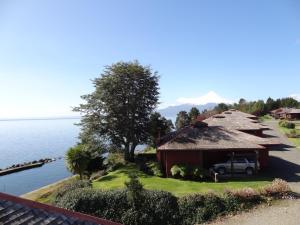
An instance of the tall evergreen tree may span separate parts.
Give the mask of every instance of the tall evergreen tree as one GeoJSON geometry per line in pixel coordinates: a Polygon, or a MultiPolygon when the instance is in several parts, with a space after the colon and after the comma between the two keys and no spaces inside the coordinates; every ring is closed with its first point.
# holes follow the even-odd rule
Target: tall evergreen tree
{"type": "Polygon", "coordinates": [[[193,121],[197,119],[197,117],[200,113],[201,112],[197,109],[199,108],[193,107],[192,107],[188,115],[190,120],[193,121]]]}
{"type": "Polygon", "coordinates": [[[168,120],[159,113],[157,112],[153,112],[150,117],[149,130],[148,145],[149,143],[152,147],[156,147],[156,142],[158,139],[158,138],[163,136],[172,131],[173,128],[174,130],[174,126],[171,120],[168,120]]]}
{"type": "Polygon", "coordinates": [[[175,124],[177,130],[178,130],[184,127],[189,125],[190,123],[190,119],[187,112],[185,111],[180,111],[177,115],[176,121],[175,124]]]}

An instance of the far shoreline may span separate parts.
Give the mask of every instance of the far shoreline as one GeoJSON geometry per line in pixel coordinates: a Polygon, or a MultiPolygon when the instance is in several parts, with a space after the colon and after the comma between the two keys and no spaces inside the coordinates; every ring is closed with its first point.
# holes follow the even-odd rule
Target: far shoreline
{"type": "Polygon", "coordinates": [[[81,117],[79,116],[76,116],[72,117],[53,117],[37,118],[2,118],[1,117],[0,122],[9,121],[24,121],[41,120],[64,120],[71,119],[69,120],[74,119],[81,119],[81,117]]]}

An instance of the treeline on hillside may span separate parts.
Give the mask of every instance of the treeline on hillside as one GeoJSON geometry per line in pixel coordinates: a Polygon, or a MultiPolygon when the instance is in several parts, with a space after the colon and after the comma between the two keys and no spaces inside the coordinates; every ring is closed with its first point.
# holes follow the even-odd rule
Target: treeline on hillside
{"type": "Polygon", "coordinates": [[[275,100],[269,97],[266,102],[262,100],[252,101],[246,101],[245,99],[241,98],[238,103],[230,104],[221,103],[216,106],[213,110],[205,110],[201,112],[194,106],[189,112],[184,111],[180,111],[177,115],[176,119],[175,126],[177,130],[190,124],[199,116],[206,118],[212,115],[231,109],[236,109],[246,113],[249,113],[258,116],[262,116],[267,114],[271,111],[278,108],[282,107],[295,108],[300,108],[300,102],[299,102],[293,98],[288,97],[275,100]]]}
{"type": "Polygon", "coordinates": [[[246,101],[245,99],[241,98],[238,103],[230,104],[228,104],[220,103],[213,109],[219,113],[225,111],[229,109],[235,109],[248,113],[258,116],[262,116],[266,114],[275,109],[282,108],[280,107],[296,108],[300,108],[300,102],[293,98],[289,97],[275,100],[269,97],[266,102],[262,100],[252,101],[246,101]]]}

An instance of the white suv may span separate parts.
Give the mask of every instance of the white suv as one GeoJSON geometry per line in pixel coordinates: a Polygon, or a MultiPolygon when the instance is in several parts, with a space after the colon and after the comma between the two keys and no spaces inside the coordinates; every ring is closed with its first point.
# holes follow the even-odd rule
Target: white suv
{"type": "MultiPolygon", "coordinates": [[[[255,162],[247,159],[248,158],[234,158],[233,161],[233,168],[234,172],[245,173],[248,175],[252,175],[254,173],[255,169],[255,162]]],[[[228,162],[222,163],[214,164],[212,168],[215,171],[221,175],[232,172],[231,171],[231,160],[226,161],[228,162]]],[[[259,162],[257,162],[257,169],[259,169],[259,162]]]]}

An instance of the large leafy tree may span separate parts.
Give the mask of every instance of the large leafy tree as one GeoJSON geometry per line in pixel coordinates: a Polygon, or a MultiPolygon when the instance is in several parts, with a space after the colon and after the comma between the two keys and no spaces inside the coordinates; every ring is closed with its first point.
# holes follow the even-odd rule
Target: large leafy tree
{"type": "Polygon", "coordinates": [[[83,116],[81,121],[82,131],[88,139],[97,140],[104,139],[118,147],[124,151],[125,160],[130,161],[134,161],[134,152],[137,145],[146,142],[148,137],[148,126],[151,114],[158,102],[158,77],[157,72],[153,72],[149,66],[142,66],[138,61],[132,62],[119,62],[106,67],[104,71],[100,77],[93,80],[95,91],[90,94],[81,96],[86,102],[73,110],[81,112],[83,116]]]}
{"type": "Polygon", "coordinates": [[[173,128],[174,130],[174,126],[171,120],[166,119],[165,117],[161,116],[161,114],[157,112],[153,112],[150,117],[149,128],[149,134],[148,145],[149,143],[152,147],[156,147],[156,143],[159,137],[161,137],[172,131],[173,128]]]}
{"type": "Polygon", "coordinates": [[[185,111],[180,111],[177,115],[175,125],[177,130],[178,130],[184,127],[189,125],[190,123],[190,119],[187,112],[185,111]]]}

